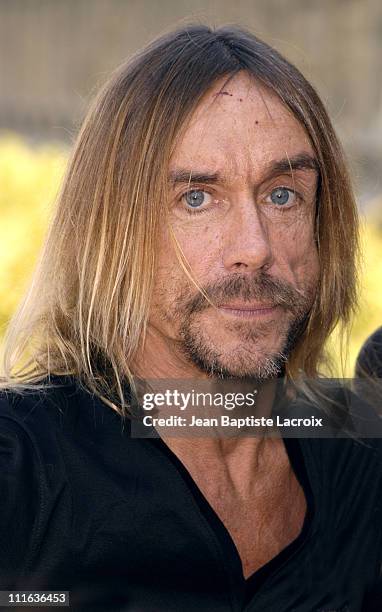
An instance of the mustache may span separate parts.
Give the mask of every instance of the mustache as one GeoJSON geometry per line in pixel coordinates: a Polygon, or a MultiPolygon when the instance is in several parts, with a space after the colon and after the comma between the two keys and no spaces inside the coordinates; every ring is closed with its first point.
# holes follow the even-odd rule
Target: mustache
{"type": "MultiPolygon", "coordinates": [[[[201,288],[208,297],[211,302],[217,306],[227,302],[227,300],[238,298],[243,302],[260,301],[283,307],[285,309],[290,311],[297,317],[301,317],[305,316],[311,304],[310,296],[305,292],[294,287],[288,282],[271,276],[263,271],[253,276],[233,275],[218,281],[213,282],[201,288]]],[[[208,301],[200,291],[194,297],[189,300],[182,307],[182,311],[190,315],[201,312],[210,306],[208,301]]]]}

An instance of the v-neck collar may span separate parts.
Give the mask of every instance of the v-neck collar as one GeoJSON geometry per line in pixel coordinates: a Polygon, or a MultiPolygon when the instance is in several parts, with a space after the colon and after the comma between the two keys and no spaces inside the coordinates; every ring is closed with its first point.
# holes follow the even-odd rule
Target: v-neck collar
{"type": "Polygon", "coordinates": [[[309,462],[304,449],[304,440],[295,438],[282,438],[293,470],[303,490],[305,496],[307,507],[303,525],[299,535],[275,556],[246,579],[243,576],[241,559],[236,546],[226,526],[212,507],[182,462],[177,456],[167,445],[159,435],[156,437],[147,439],[164,454],[176,469],[180,477],[184,482],[189,493],[195,501],[201,516],[208,524],[213,535],[227,574],[227,578],[231,586],[231,600],[234,605],[233,610],[250,610],[253,603],[268,578],[273,575],[288,561],[303,548],[311,534],[316,514],[316,508],[313,491],[311,484],[312,478],[309,472],[309,462]]]}

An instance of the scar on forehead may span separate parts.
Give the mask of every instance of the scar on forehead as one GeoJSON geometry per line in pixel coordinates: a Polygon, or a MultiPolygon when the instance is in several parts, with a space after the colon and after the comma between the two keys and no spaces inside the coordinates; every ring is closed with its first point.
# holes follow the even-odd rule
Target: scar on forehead
{"type": "MultiPolygon", "coordinates": [[[[219,95],[227,95],[231,97],[233,97],[233,94],[227,91],[220,91],[216,93],[215,92],[214,97],[215,97],[219,95]]],[[[239,97],[239,102],[243,102],[243,98],[239,97]]]]}
{"type": "Polygon", "coordinates": [[[223,95],[227,95],[232,97],[233,95],[234,94],[227,92],[229,91],[220,91],[216,93],[215,92],[214,96],[223,95]]]}

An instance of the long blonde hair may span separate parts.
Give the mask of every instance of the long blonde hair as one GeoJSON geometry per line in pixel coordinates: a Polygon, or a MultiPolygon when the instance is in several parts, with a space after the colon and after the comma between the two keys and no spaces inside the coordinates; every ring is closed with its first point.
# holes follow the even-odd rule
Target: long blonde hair
{"type": "Polygon", "coordinates": [[[356,258],[358,243],[357,210],[342,150],[327,114],[316,92],[299,71],[273,49],[244,29],[225,27],[214,30],[202,25],[192,25],[163,36],[116,70],[94,101],[79,133],[40,258],[28,292],[11,321],[6,334],[1,387],[21,390],[38,387],[52,375],[72,375],[121,414],[128,405],[124,391],[124,381],[132,382],[132,365],[137,349],[144,343],[155,269],[155,239],[159,221],[165,211],[168,163],[180,134],[201,98],[218,78],[228,78],[243,69],[277,94],[306,130],[316,154],[320,175],[316,219],[316,237],[320,262],[319,288],[306,328],[294,349],[287,365],[287,375],[292,377],[303,371],[309,378],[317,376],[328,336],[339,323],[347,325],[356,301],[356,258]]]}

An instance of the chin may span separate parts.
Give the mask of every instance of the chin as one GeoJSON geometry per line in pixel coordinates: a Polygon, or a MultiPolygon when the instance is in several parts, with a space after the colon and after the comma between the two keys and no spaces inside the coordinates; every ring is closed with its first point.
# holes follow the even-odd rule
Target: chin
{"type": "Polygon", "coordinates": [[[232,355],[222,356],[220,361],[225,372],[229,373],[231,377],[240,378],[263,378],[265,379],[277,377],[283,372],[287,356],[281,350],[277,351],[276,350],[263,352],[257,350],[253,351],[242,349],[237,349],[232,355]]]}
{"type": "Polygon", "coordinates": [[[283,372],[287,356],[283,348],[287,345],[286,334],[284,343],[280,342],[280,335],[278,335],[278,342],[266,336],[247,338],[244,345],[243,340],[235,341],[231,338],[224,342],[224,333],[215,341],[200,330],[190,327],[182,331],[182,349],[185,357],[205,373],[212,377],[227,378],[276,378],[283,372]]]}

